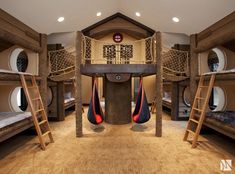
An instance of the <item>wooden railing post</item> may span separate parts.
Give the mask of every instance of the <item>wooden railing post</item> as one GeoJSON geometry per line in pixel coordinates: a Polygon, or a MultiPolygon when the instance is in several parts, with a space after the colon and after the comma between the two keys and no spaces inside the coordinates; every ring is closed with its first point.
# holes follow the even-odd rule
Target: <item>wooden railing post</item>
{"type": "Polygon", "coordinates": [[[76,113],[76,135],[77,137],[81,137],[83,136],[82,125],[82,94],[81,89],[82,91],[81,78],[81,71],[80,71],[82,55],[81,51],[82,47],[82,32],[78,31],[77,33],[76,40],[76,52],[75,69],[75,97],[76,105],[75,103],[76,113]]]}
{"type": "Polygon", "coordinates": [[[162,95],[163,75],[162,58],[162,37],[160,32],[157,32],[156,35],[156,64],[157,62],[156,71],[156,107],[156,131],[155,135],[158,137],[161,137],[162,135],[162,95]]]}

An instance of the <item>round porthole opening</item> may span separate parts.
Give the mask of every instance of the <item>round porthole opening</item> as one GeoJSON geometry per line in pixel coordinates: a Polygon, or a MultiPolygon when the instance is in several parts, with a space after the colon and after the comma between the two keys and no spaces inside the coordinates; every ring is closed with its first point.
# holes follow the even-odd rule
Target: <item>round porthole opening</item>
{"type": "Polygon", "coordinates": [[[52,104],[53,96],[52,89],[53,88],[49,87],[47,89],[47,106],[50,106],[52,104]]]}
{"type": "Polygon", "coordinates": [[[211,72],[216,72],[224,70],[226,65],[226,58],[224,52],[222,51],[218,48],[215,48],[211,50],[210,51],[208,55],[208,62],[207,60],[208,67],[211,72]]]}
{"type": "Polygon", "coordinates": [[[211,95],[209,101],[209,107],[211,111],[222,111],[225,107],[226,102],[225,93],[223,89],[219,87],[214,87],[212,90],[211,95]]]}
{"type": "Polygon", "coordinates": [[[16,48],[16,49],[12,51],[10,58],[10,66],[13,71],[22,72],[26,72],[26,69],[27,71],[29,61],[28,60],[28,56],[26,52],[27,51],[25,51],[21,48],[16,48]]]}
{"type": "Polygon", "coordinates": [[[184,104],[188,107],[191,107],[190,100],[190,90],[189,86],[188,86],[184,88],[183,93],[183,100],[184,104]]]}
{"type": "Polygon", "coordinates": [[[14,111],[15,112],[22,112],[26,111],[28,107],[28,103],[24,92],[23,89],[24,88],[18,87],[16,88],[15,88],[11,94],[11,104],[12,108],[14,111]]]}

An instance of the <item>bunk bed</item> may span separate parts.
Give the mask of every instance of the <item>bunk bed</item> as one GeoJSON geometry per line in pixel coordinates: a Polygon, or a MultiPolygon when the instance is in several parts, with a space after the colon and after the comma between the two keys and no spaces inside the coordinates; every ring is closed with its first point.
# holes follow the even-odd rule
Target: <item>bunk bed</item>
{"type": "Polygon", "coordinates": [[[64,95],[64,109],[66,110],[75,106],[75,98],[73,97],[74,95],[74,85],[73,80],[68,80],[64,82],[64,90],[65,88],[64,95]]]}
{"type": "MultiPolygon", "coordinates": [[[[210,74],[215,73],[216,75],[215,79],[215,83],[220,84],[222,87],[225,83],[229,83],[235,85],[234,80],[235,82],[235,66],[234,62],[235,48],[234,22],[235,18],[235,12],[233,12],[227,16],[199,33],[191,36],[191,54],[192,58],[190,63],[191,65],[191,70],[190,74],[191,74],[190,86],[191,94],[195,93],[197,86],[197,81],[201,78],[198,75],[198,69],[195,67],[203,67],[203,65],[199,64],[203,54],[207,54],[215,48],[222,48],[224,52],[230,53],[224,57],[226,57],[226,65],[223,69],[218,72],[211,72],[207,73],[199,71],[203,74],[210,74]]],[[[234,104],[230,103],[230,105],[224,106],[226,107],[219,111],[210,111],[206,113],[205,119],[203,123],[204,125],[217,131],[234,139],[235,139],[235,111],[234,104]]],[[[230,95],[234,90],[230,90],[231,93],[227,92],[227,97],[231,98],[226,102],[231,102],[233,101],[232,95],[230,95]]],[[[208,81],[209,76],[204,78],[208,81]]],[[[203,57],[203,61],[204,60],[209,57],[203,57]]],[[[204,64],[205,67],[205,61],[204,64]]]]}
{"type": "MultiPolygon", "coordinates": [[[[48,93],[44,90],[46,86],[47,72],[47,58],[46,49],[45,45],[47,44],[46,35],[40,34],[6,12],[0,9],[0,53],[1,57],[0,70],[0,86],[2,87],[5,85],[14,86],[21,86],[21,80],[19,75],[23,72],[19,72],[11,67],[10,56],[15,48],[19,48],[22,50],[26,50],[30,52],[31,60],[35,61],[39,61],[34,65],[38,67],[39,72],[39,76],[37,76],[36,80],[40,80],[40,87],[44,92],[42,98],[45,105],[45,100],[48,93]]],[[[10,102],[8,107],[2,106],[0,113],[0,142],[1,142],[29,128],[33,126],[33,123],[31,113],[26,111],[19,112],[11,109],[10,102]]],[[[24,73],[26,80],[30,80],[32,78],[26,75],[36,74],[30,72],[28,73],[24,73]]],[[[6,106],[8,103],[6,99],[6,106]]],[[[30,68],[35,70],[35,68],[30,68]]]]}

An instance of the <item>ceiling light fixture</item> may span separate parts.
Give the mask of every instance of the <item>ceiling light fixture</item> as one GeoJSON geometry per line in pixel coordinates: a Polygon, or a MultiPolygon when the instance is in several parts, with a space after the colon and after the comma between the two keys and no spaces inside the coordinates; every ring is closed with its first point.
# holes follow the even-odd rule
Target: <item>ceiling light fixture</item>
{"type": "Polygon", "coordinates": [[[97,12],[96,16],[98,17],[102,15],[102,13],[101,12],[97,12]]]}
{"type": "Polygon", "coordinates": [[[56,20],[59,22],[63,22],[65,18],[64,17],[60,17],[56,20]]]}
{"type": "Polygon", "coordinates": [[[141,16],[140,12],[137,12],[135,13],[137,17],[140,17],[141,16]]]}
{"type": "Polygon", "coordinates": [[[179,22],[179,18],[175,17],[172,18],[173,22],[179,23],[177,22],[179,22]]]}

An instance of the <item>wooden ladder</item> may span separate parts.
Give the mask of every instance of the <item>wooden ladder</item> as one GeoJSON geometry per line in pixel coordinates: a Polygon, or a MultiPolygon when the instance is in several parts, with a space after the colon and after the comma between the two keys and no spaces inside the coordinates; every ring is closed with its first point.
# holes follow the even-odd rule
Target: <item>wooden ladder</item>
{"type": "Polygon", "coordinates": [[[198,139],[203,122],[205,118],[205,115],[207,107],[211,93],[214,83],[215,78],[215,74],[212,74],[210,77],[209,85],[207,85],[204,83],[205,79],[205,75],[201,75],[197,90],[194,100],[191,110],[189,119],[183,140],[186,141],[188,138],[189,133],[193,135],[192,148],[194,148],[196,147],[196,143],[198,139]]]}
{"type": "Polygon", "coordinates": [[[47,136],[49,136],[50,142],[53,143],[54,142],[49,124],[47,117],[47,116],[42,100],[37,83],[35,77],[36,76],[30,76],[31,80],[31,84],[27,84],[25,77],[23,74],[20,74],[20,77],[23,89],[25,93],[27,101],[29,105],[33,121],[34,125],[36,129],[41,146],[44,151],[46,148],[46,143],[44,138],[47,136]]]}

